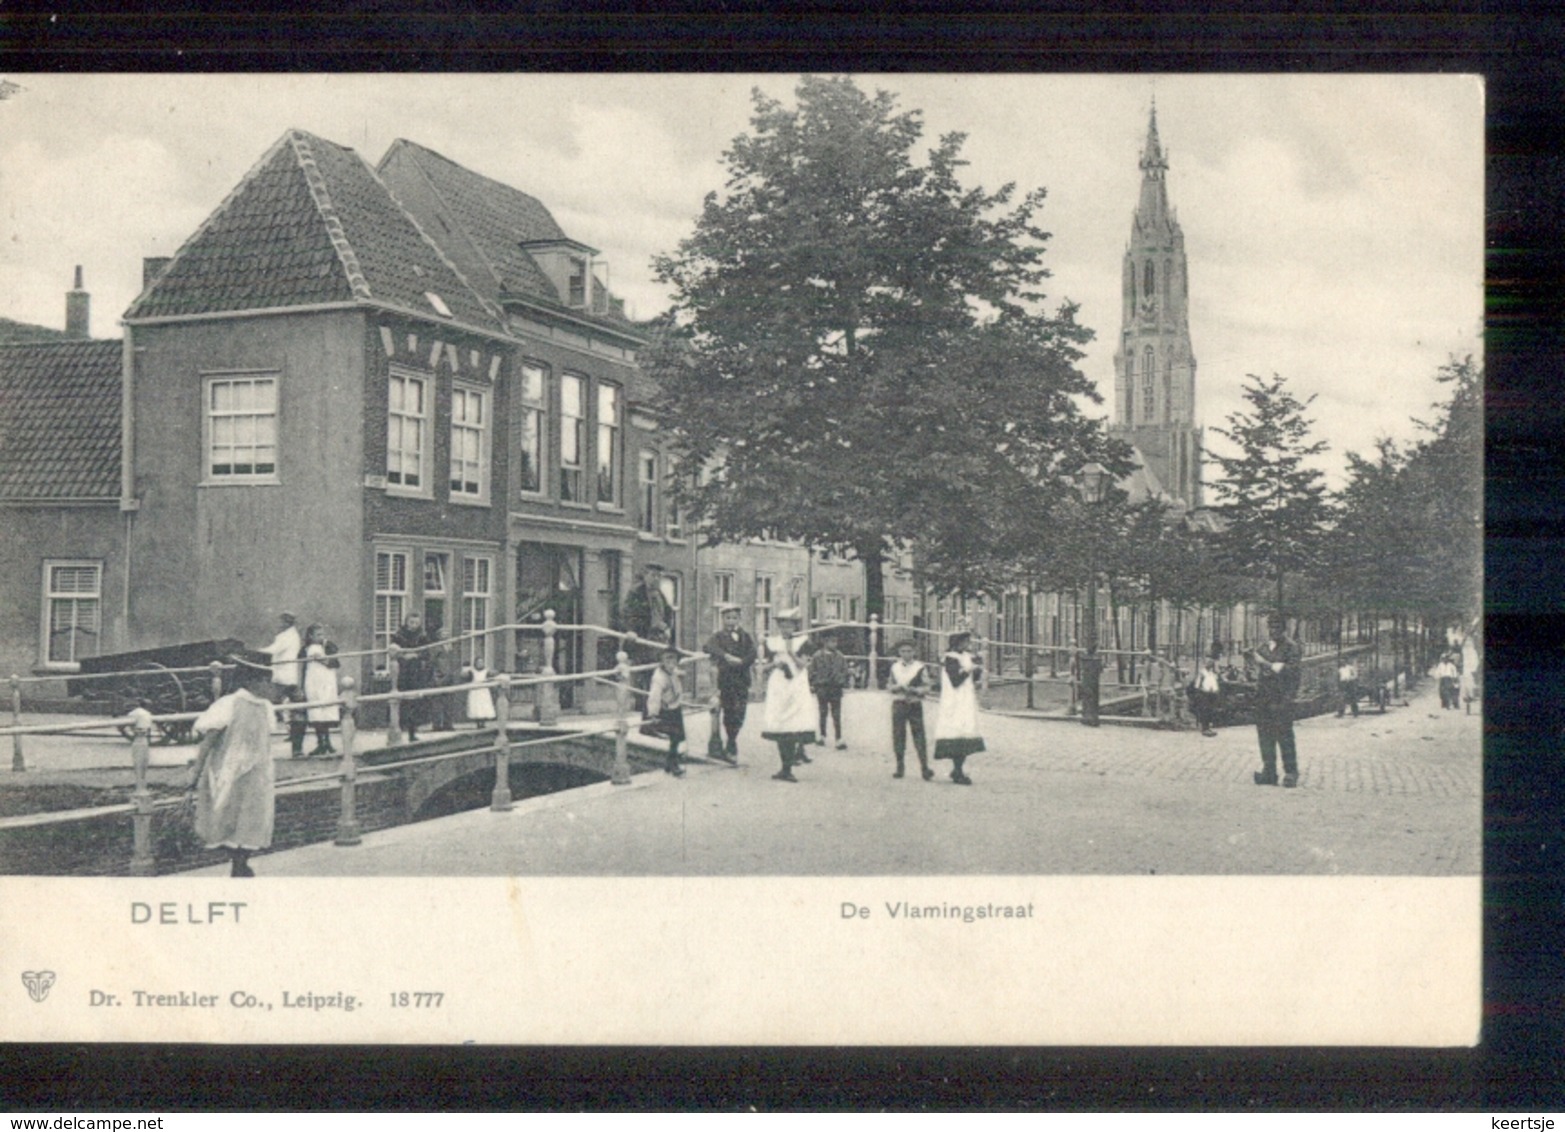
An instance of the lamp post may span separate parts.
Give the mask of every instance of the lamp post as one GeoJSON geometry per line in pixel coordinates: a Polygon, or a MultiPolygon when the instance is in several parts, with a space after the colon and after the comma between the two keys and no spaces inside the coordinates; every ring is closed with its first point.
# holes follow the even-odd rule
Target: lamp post
{"type": "MultiPolygon", "coordinates": [[[[1099,726],[1100,675],[1101,667],[1098,651],[1098,635],[1096,597],[1096,530],[1089,532],[1089,574],[1087,592],[1086,624],[1083,630],[1085,650],[1081,665],[1082,724],[1091,727],[1099,726]]],[[[1106,469],[1096,462],[1090,462],[1083,467],[1077,478],[1077,486],[1090,518],[1103,496],[1106,469]]]]}

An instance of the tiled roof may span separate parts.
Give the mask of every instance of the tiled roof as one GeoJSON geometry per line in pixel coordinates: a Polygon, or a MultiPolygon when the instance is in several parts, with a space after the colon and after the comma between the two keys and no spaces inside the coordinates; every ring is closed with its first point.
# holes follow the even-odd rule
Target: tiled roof
{"type": "Polygon", "coordinates": [[[490,329],[502,329],[496,311],[486,304],[398,204],[373,170],[353,151],[296,129],[283,136],[177,252],[165,270],[135,301],[125,316],[132,319],[291,307],[337,302],[382,303],[433,316],[443,313],[424,294],[435,293],[457,321],[490,329]]]}
{"type": "Polygon", "coordinates": [[[64,331],[4,318],[0,318],[0,343],[12,343],[58,341],[68,338],[64,331]]]}
{"type": "MultiPolygon", "coordinates": [[[[537,199],[517,189],[474,172],[419,144],[398,138],[377,166],[395,189],[401,178],[421,176],[490,271],[486,279],[473,272],[473,283],[492,299],[497,299],[502,290],[558,302],[556,289],[522,245],[529,241],[562,240],[567,238],[545,206],[537,199]]],[[[448,239],[417,202],[422,194],[409,192],[402,195],[402,204],[412,210],[438,242],[448,239]]]]}
{"type": "Polygon", "coordinates": [[[72,340],[55,342],[0,345],[0,501],[117,498],[120,488],[122,345],[118,340],[72,340]]]}

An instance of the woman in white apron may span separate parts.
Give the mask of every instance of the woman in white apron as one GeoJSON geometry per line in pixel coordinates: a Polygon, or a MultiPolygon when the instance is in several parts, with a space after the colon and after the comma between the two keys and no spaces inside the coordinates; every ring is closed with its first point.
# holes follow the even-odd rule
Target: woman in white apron
{"type": "Polygon", "coordinates": [[[972,635],[968,631],[952,634],[941,668],[941,694],[935,731],[934,759],[952,761],[951,781],[960,785],[971,785],[971,779],[964,774],[964,761],[969,756],[986,748],[978,729],[978,713],[977,684],[982,675],[981,658],[972,651],[972,635]]]}
{"type": "Polygon", "coordinates": [[[797,652],[806,639],[798,631],[802,622],[799,609],[789,609],[776,614],[777,631],[765,640],[765,652],[767,679],[762,737],[778,743],[782,767],[773,779],[788,782],[797,782],[791,770],[795,764],[811,761],[802,748],[816,740],[816,701],[809,688],[807,663],[797,652]]]}

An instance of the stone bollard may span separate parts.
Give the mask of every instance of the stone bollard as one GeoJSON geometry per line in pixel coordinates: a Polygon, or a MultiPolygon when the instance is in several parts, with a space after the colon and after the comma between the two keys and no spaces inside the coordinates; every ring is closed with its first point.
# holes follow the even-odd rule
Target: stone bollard
{"type": "Polygon", "coordinates": [[[628,740],[630,704],[630,668],[628,652],[622,649],[616,654],[616,678],[615,697],[617,717],[615,737],[615,750],[612,781],[614,785],[627,785],[632,781],[628,765],[628,740]]]}
{"type": "Polygon", "coordinates": [[[873,690],[880,686],[878,667],[879,649],[879,636],[881,628],[881,620],[878,613],[870,613],[869,620],[868,668],[866,687],[873,690]]]}
{"type": "MultiPolygon", "coordinates": [[[[13,673],[10,677],[12,696],[13,726],[17,728],[21,727],[21,684],[20,677],[13,673]]],[[[17,730],[13,735],[12,772],[22,772],[26,770],[21,733],[17,730]]]]}
{"type": "Polygon", "coordinates": [[[346,847],[361,844],[361,829],[356,817],[356,714],[358,703],[358,692],[356,682],[352,676],[342,676],[339,685],[341,696],[340,737],[342,745],[340,768],[341,786],[341,812],[334,844],[346,847]]]}
{"type": "Polygon", "coordinates": [[[152,849],[152,825],[154,809],[147,779],[150,753],[149,748],[152,719],[151,713],[144,708],[138,707],[130,713],[132,732],[132,754],[134,774],[133,805],[133,850],[130,866],[130,876],[150,876],[155,874],[155,861],[152,849]]]}
{"type": "MultiPolygon", "coordinates": [[[[538,686],[538,722],[543,725],[552,725],[558,722],[559,708],[558,685],[551,679],[547,679],[538,686]]],[[[544,611],[542,673],[545,678],[552,678],[557,674],[554,666],[557,628],[555,611],[550,609],[544,611]]]]}
{"type": "Polygon", "coordinates": [[[387,668],[390,679],[390,698],[387,702],[388,710],[388,722],[386,747],[397,746],[401,742],[400,705],[397,689],[400,665],[399,656],[400,648],[392,643],[387,650],[387,668]]]}
{"type": "Polygon", "coordinates": [[[503,673],[498,676],[499,686],[494,690],[496,715],[495,726],[496,736],[495,781],[492,793],[490,809],[496,812],[507,812],[513,808],[513,799],[509,783],[510,747],[508,727],[510,708],[510,696],[511,676],[503,673]]]}

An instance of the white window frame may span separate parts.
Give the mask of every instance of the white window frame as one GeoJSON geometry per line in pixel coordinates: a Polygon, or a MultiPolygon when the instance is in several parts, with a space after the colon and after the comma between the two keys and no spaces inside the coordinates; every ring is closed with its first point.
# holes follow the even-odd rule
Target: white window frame
{"type": "Polygon", "coordinates": [[[827,595],[821,598],[822,618],[826,623],[842,622],[843,616],[843,598],[839,595],[827,595]]]}
{"type": "Polygon", "coordinates": [[[772,573],[756,572],[755,580],[754,624],[757,638],[764,640],[769,634],[772,623],[772,611],[774,606],[776,577],[772,573]]]}
{"type": "Polygon", "coordinates": [[[596,413],[596,444],[593,483],[593,501],[601,508],[616,510],[622,508],[622,464],[620,440],[623,392],[620,386],[606,382],[598,382],[593,400],[596,413]],[[607,482],[609,498],[602,497],[605,483],[605,458],[607,458],[607,482]]]}
{"type": "Polygon", "coordinates": [[[655,449],[643,449],[639,451],[638,466],[638,507],[640,512],[637,517],[638,532],[655,538],[658,532],[657,515],[657,501],[659,482],[659,458],[655,449]]]}
{"type": "Polygon", "coordinates": [[[477,651],[482,647],[487,666],[493,667],[494,660],[491,636],[475,637],[465,635],[492,628],[492,613],[494,570],[493,556],[463,554],[462,558],[460,631],[463,635],[460,652],[464,664],[472,665],[477,651]]]}
{"type": "Polygon", "coordinates": [[[390,370],[387,381],[387,408],[386,477],[388,493],[421,498],[433,498],[433,485],[431,480],[432,448],[432,402],[436,384],[434,374],[393,366],[390,370]],[[402,411],[395,407],[394,390],[398,382],[405,383],[417,382],[422,390],[421,412],[416,414],[402,411]],[[402,443],[406,427],[405,423],[397,429],[398,443],[394,448],[392,426],[394,422],[416,422],[421,443],[410,452],[402,443]],[[394,475],[401,477],[406,476],[406,459],[411,454],[417,465],[418,484],[409,485],[404,481],[392,479],[394,475]],[[395,472],[392,467],[394,451],[402,457],[395,472]]]}
{"type": "Polygon", "coordinates": [[[453,382],[451,418],[449,490],[452,503],[488,505],[490,497],[490,481],[491,427],[493,399],[488,388],[468,383],[453,382]],[[477,421],[471,419],[476,405],[477,421]]]}
{"type": "Polygon", "coordinates": [[[562,374],[560,382],[559,498],[561,502],[584,506],[588,505],[586,476],[587,450],[587,433],[590,381],[586,376],[572,373],[562,374]],[[579,391],[580,397],[574,414],[568,411],[567,390],[573,386],[579,391]],[[575,461],[568,460],[567,454],[573,446],[575,451],[575,461]]]}
{"type": "MultiPolygon", "coordinates": [[[[387,654],[391,640],[406,617],[413,596],[411,573],[412,553],[410,549],[394,547],[375,547],[375,570],[372,582],[374,589],[374,606],[372,614],[372,638],[373,658],[376,670],[382,672],[387,669],[387,654]],[[384,555],[389,560],[402,559],[402,589],[381,586],[381,559],[384,555]],[[401,601],[393,616],[393,602],[401,601]],[[378,627],[383,620],[384,629],[378,627]]],[[[394,575],[388,566],[388,581],[394,581],[394,575]]]]}
{"type": "Polygon", "coordinates": [[[203,486],[270,484],[279,484],[278,467],[280,459],[279,443],[281,432],[279,425],[280,375],[276,370],[256,371],[211,371],[202,373],[202,435],[203,449],[202,482],[203,486]],[[260,422],[269,421],[270,445],[263,445],[253,433],[249,444],[241,445],[235,443],[228,446],[236,450],[243,447],[253,450],[269,446],[272,453],[271,470],[263,472],[219,472],[214,457],[218,428],[217,419],[260,422]],[[270,406],[219,412],[214,407],[215,390],[221,386],[269,387],[270,406]]]}
{"type": "Polygon", "coordinates": [[[685,536],[682,510],[678,503],[674,491],[670,489],[664,493],[665,531],[665,537],[671,541],[684,541],[685,536]]]}
{"type": "Polygon", "coordinates": [[[528,437],[528,425],[533,426],[532,444],[534,448],[536,487],[530,487],[522,480],[523,469],[520,459],[516,481],[519,493],[528,496],[542,496],[547,494],[549,481],[548,466],[548,454],[550,439],[548,428],[548,406],[549,390],[548,371],[542,366],[531,363],[523,363],[519,398],[520,404],[518,447],[520,453],[526,453],[528,437]],[[537,383],[537,397],[530,396],[527,383],[535,378],[537,383]]]}
{"type": "Polygon", "coordinates": [[[103,563],[99,560],[77,559],[47,559],[43,562],[40,655],[43,668],[58,671],[79,671],[82,656],[100,656],[103,633],[103,563]],[[51,654],[54,620],[54,607],[57,602],[71,602],[74,606],[86,601],[94,602],[95,634],[100,647],[89,653],[78,652],[79,622],[73,614],[73,627],[67,638],[70,642],[69,658],[56,660],[51,654]],[[95,585],[91,591],[55,589],[55,571],[61,569],[79,570],[88,569],[93,570],[95,585]]]}
{"type": "Polygon", "coordinates": [[[736,576],[733,571],[715,571],[712,576],[713,586],[713,620],[714,632],[722,628],[722,606],[733,605],[736,576]]]}

